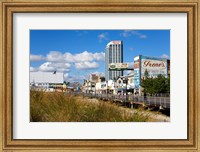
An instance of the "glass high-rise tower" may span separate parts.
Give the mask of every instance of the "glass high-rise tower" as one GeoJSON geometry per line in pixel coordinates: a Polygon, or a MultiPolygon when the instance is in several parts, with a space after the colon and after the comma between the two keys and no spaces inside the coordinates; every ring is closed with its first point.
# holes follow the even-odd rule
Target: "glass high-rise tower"
{"type": "Polygon", "coordinates": [[[118,78],[118,77],[123,75],[123,71],[109,71],[109,64],[114,63],[123,63],[123,42],[121,41],[112,41],[108,43],[106,47],[105,54],[105,76],[106,80],[113,80],[118,78]]]}

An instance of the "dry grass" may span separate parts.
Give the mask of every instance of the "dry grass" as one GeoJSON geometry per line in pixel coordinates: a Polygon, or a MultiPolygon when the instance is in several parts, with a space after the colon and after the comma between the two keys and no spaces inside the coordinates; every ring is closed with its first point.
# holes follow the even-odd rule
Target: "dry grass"
{"type": "Polygon", "coordinates": [[[31,101],[30,110],[31,116],[30,121],[33,122],[141,122],[148,121],[148,116],[144,116],[136,112],[134,114],[126,111],[126,110],[119,108],[118,106],[107,103],[101,102],[90,102],[87,100],[82,100],[83,98],[67,95],[63,93],[54,92],[50,93],[31,91],[30,96],[31,94],[30,101],[31,101]]]}

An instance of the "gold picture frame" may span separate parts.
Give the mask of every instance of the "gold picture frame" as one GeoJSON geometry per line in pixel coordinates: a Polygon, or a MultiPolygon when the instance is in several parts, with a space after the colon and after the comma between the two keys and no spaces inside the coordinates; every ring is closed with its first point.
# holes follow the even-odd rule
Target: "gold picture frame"
{"type": "Polygon", "coordinates": [[[200,31],[199,33],[200,25],[200,0],[122,0],[93,0],[45,0],[4,0],[0,2],[1,15],[0,18],[2,24],[0,24],[1,35],[0,48],[0,63],[1,67],[0,70],[0,87],[1,96],[0,101],[0,135],[1,139],[0,146],[0,151],[100,151],[104,150],[111,151],[139,151],[143,152],[146,151],[151,152],[160,151],[195,152],[200,151],[200,129],[199,131],[200,123],[200,106],[199,102],[200,96],[199,89],[200,83],[199,79],[200,69],[200,55],[199,51],[200,47],[200,31]],[[13,88],[12,80],[13,76],[12,71],[13,70],[12,63],[13,54],[12,49],[13,38],[12,35],[12,23],[13,13],[18,13],[18,12],[22,13],[35,12],[46,13],[57,12],[79,12],[77,13],[86,12],[104,12],[113,13],[117,12],[126,13],[130,12],[153,13],[187,13],[188,19],[188,65],[187,63],[188,70],[187,75],[188,73],[188,98],[187,102],[188,108],[188,139],[184,140],[177,139],[169,140],[168,139],[162,140],[116,140],[49,140],[14,140],[12,137],[12,130],[13,126],[12,117],[12,98],[13,88]]]}

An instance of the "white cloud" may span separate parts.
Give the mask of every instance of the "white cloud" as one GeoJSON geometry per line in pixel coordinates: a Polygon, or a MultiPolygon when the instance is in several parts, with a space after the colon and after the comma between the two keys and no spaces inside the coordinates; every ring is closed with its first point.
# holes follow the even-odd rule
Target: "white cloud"
{"type": "Polygon", "coordinates": [[[106,32],[104,33],[100,33],[102,34],[98,35],[99,42],[102,42],[104,40],[108,40],[108,33],[106,32]]]}
{"type": "Polygon", "coordinates": [[[87,62],[96,61],[104,61],[105,59],[105,54],[104,52],[96,53],[98,52],[94,53],[93,53],[86,51],[85,51],[81,53],[76,54],[72,54],[68,52],[67,52],[63,54],[60,52],[56,51],[52,51],[48,54],[47,55],[46,60],[52,62],[82,62],[89,61],[87,62]]]}
{"type": "Polygon", "coordinates": [[[126,37],[130,37],[134,35],[139,37],[139,38],[143,39],[147,38],[147,36],[137,31],[131,30],[124,30],[123,33],[121,33],[122,36],[126,38],[126,37]]]}
{"type": "Polygon", "coordinates": [[[71,76],[69,73],[65,73],[64,76],[64,80],[67,82],[72,82],[77,80],[77,76],[71,76]]]}
{"type": "Polygon", "coordinates": [[[163,54],[162,56],[161,54],[161,58],[164,58],[169,59],[170,58],[167,54],[163,54]]]}
{"type": "Polygon", "coordinates": [[[46,72],[49,71],[47,72],[54,71],[56,70],[56,68],[51,66],[51,62],[47,62],[43,64],[39,67],[40,72],[41,71],[44,71],[46,72]]]}
{"type": "Polygon", "coordinates": [[[31,54],[30,57],[30,61],[40,61],[46,59],[41,55],[35,55],[31,54]]]}
{"type": "Polygon", "coordinates": [[[57,51],[51,51],[48,55],[47,53],[46,60],[46,61],[55,62],[63,62],[63,56],[61,52],[57,51]]]}
{"type": "Polygon", "coordinates": [[[69,77],[69,73],[65,73],[64,76],[65,81],[66,80],[69,79],[70,75],[69,77]]]}
{"type": "Polygon", "coordinates": [[[69,73],[65,73],[64,76],[64,78],[68,78],[69,77],[69,73]]]}
{"type": "Polygon", "coordinates": [[[68,73],[65,73],[64,76],[64,81],[68,82],[72,82],[77,81],[77,76],[72,76],[68,73]]]}
{"type": "Polygon", "coordinates": [[[105,61],[105,53],[103,52],[99,52],[101,53],[94,53],[93,56],[96,61],[105,61]]]}
{"type": "Polygon", "coordinates": [[[64,80],[67,82],[71,82],[69,83],[79,81],[83,81],[83,78],[80,76],[75,75],[71,76],[69,73],[65,73],[64,76],[64,80]]]}
{"type": "Polygon", "coordinates": [[[40,65],[39,69],[40,71],[44,71],[48,72],[57,71],[62,72],[69,71],[69,68],[72,66],[68,63],[56,63],[50,62],[46,62],[44,63],[41,65],[40,65]]]}
{"type": "Polygon", "coordinates": [[[99,64],[96,62],[88,62],[87,61],[83,62],[75,63],[75,68],[80,70],[84,70],[89,69],[87,70],[91,69],[95,69],[99,67],[99,64]]]}
{"type": "Polygon", "coordinates": [[[43,56],[41,57],[47,61],[36,68],[34,67],[30,67],[30,71],[36,71],[51,72],[56,71],[65,73],[64,74],[64,80],[67,81],[81,81],[84,79],[86,79],[86,76],[82,75],[76,74],[71,75],[70,70],[71,69],[78,71],[79,70],[95,70],[99,67],[99,63],[97,63],[105,60],[105,53],[103,52],[90,52],[86,51],[79,53],[73,54],[69,52],[62,53],[58,51],[50,51],[45,57],[43,56]]]}
{"type": "Polygon", "coordinates": [[[34,72],[38,71],[38,69],[33,67],[30,67],[30,72],[34,72]]]}

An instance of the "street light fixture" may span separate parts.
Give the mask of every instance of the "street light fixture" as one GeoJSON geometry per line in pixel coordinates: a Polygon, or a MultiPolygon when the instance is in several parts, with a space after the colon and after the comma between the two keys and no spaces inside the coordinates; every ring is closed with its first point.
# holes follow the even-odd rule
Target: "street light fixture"
{"type": "Polygon", "coordinates": [[[125,90],[126,88],[126,93],[125,102],[125,106],[128,100],[128,97],[127,94],[128,96],[127,92],[127,88],[128,78],[126,77],[123,78],[123,83],[127,84],[126,85],[125,90]]]}

